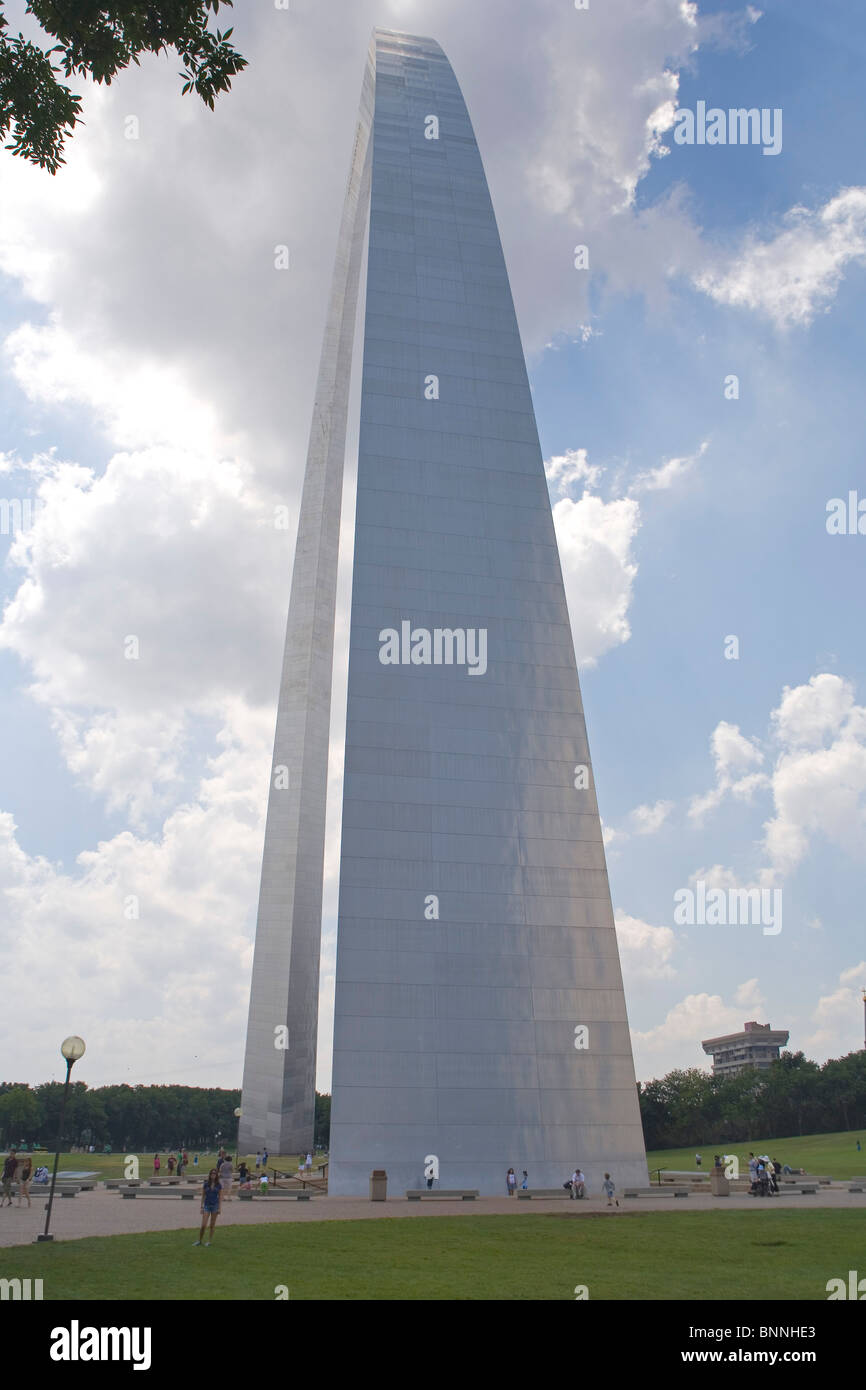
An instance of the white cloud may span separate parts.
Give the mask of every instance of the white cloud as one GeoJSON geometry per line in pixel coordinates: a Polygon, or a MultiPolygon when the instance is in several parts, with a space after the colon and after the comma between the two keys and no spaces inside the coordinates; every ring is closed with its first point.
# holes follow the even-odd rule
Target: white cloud
{"type": "Polygon", "coordinates": [[[790,873],[806,855],[814,838],[822,835],[855,857],[861,857],[866,839],[866,707],[855,705],[852,685],[840,677],[823,673],[796,689],[786,688],[779,708],[773,712],[774,730],[781,747],[772,776],[775,815],[765,824],[764,848],[772,865],[780,873],[790,873]]]}
{"type": "Polygon", "coordinates": [[[587,449],[582,448],[575,450],[566,450],[565,454],[553,456],[545,462],[545,471],[548,482],[552,489],[560,494],[564,493],[575,484],[582,481],[588,489],[596,486],[604,470],[600,465],[589,465],[587,449]]]}
{"type": "MultiPolygon", "coordinates": [[[[765,754],[758,744],[741,733],[738,726],[721,721],[711,738],[716,770],[716,786],[690,803],[689,816],[698,824],[706,812],[717,807],[728,794],[747,801],[759,790],[772,794],[774,813],[764,824],[763,849],[767,862],[753,875],[755,886],[774,886],[801,863],[818,837],[825,838],[855,858],[861,857],[866,837],[866,707],[856,705],[852,683],[838,676],[822,672],[799,687],[784,687],[779,707],[770,714],[776,750],[775,763],[768,774],[747,771],[764,762],[765,754]]],[[[712,870],[697,870],[692,880],[702,877],[717,887],[744,886],[732,870],[716,865],[712,870]]]]}
{"type": "Polygon", "coordinates": [[[710,1060],[701,1049],[702,1040],[743,1030],[744,1011],[755,1013],[765,1006],[755,979],[742,983],[735,991],[733,1004],[726,1004],[721,995],[702,993],[689,994],[670,1009],[661,1023],[646,1031],[631,1030],[638,1075],[662,1075],[671,1068],[694,1066],[709,1069],[710,1060]]]}
{"type": "Polygon", "coordinates": [[[710,739],[715,768],[716,785],[705,793],[691,799],[688,814],[693,821],[700,823],[707,812],[716,808],[728,793],[748,800],[755,791],[768,784],[768,780],[763,774],[749,773],[748,769],[762,763],[765,757],[758,745],[740,732],[739,726],[720,720],[710,739]]]}
{"type": "Polygon", "coordinates": [[[830,1056],[840,1056],[863,1048],[862,1028],[863,1016],[862,989],[866,984],[866,961],[860,961],[857,965],[844,969],[838,977],[839,985],[832,993],[820,997],[812,1015],[814,1030],[804,1039],[804,1050],[812,1049],[819,1050],[830,1056]]]}
{"type": "Polygon", "coordinates": [[[553,512],[571,618],[578,664],[592,666],[608,650],[627,641],[631,631],[627,617],[637,566],[632,559],[631,546],[639,526],[639,508],[634,501],[626,498],[607,503],[586,493],[578,503],[565,497],[554,505],[553,512]]]}
{"type": "Polygon", "coordinates": [[[671,489],[703,456],[709,445],[709,441],[703,441],[696,452],[690,455],[668,458],[658,467],[637,476],[632,486],[632,491],[659,491],[671,489]]]}
{"type": "Polygon", "coordinates": [[[656,833],[667,819],[673,807],[673,801],[660,800],[650,806],[645,804],[637,807],[630,813],[630,820],[634,833],[640,835],[650,835],[656,833]]]}
{"type": "Polygon", "coordinates": [[[103,352],[90,350],[53,315],[50,325],[40,327],[26,321],[7,337],[3,348],[13,377],[31,402],[52,406],[74,404],[88,407],[114,444],[131,448],[159,444],[206,453],[218,447],[215,414],[206,402],[195,397],[181,378],[177,365],[138,359],[133,351],[122,360],[117,350],[109,357],[103,352]]]}
{"type": "Polygon", "coordinates": [[[650,979],[672,978],[675,973],[670,961],[677,940],[672,929],[668,927],[657,927],[617,910],[615,914],[615,922],[622,966],[627,990],[632,982],[650,979]]]}
{"type": "Polygon", "coordinates": [[[778,327],[808,325],[819,312],[826,311],[837,292],[849,265],[866,263],[866,187],[848,187],[814,211],[798,206],[787,213],[785,229],[763,240],[753,233],[736,252],[700,269],[694,276],[695,285],[722,304],[755,310],[769,317],[778,327]]]}
{"type": "Polygon", "coordinates": [[[854,692],[849,683],[832,674],[824,673],[811,678],[808,684],[793,688],[785,686],[779,707],[771,714],[776,735],[782,743],[791,747],[815,747],[822,745],[826,735],[835,735],[854,712],[854,692]]]}
{"type": "Polygon", "coordinates": [[[15,930],[2,933],[0,953],[4,979],[4,1030],[16,1056],[27,1059],[26,1073],[33,1081],[58,1074],[57,1040],[72,1030],[88,1041],[88,1058],[80,1066],[81,1078],[92,1082],[162,1079],[210,1085],[239,1081],[241,1055],[237,1049],[246,1016],[251,950],[248,936],[262,842],[264,802],[260,791],[266,780],[273,722],[238,708],[228,711],[216,752],[191,799],[170,813],[155,838],[140,838],[127,830],[79,856],[76,872],[68,873],[20,849],[11,815],[0,813],[0,917],[15,930]]]}

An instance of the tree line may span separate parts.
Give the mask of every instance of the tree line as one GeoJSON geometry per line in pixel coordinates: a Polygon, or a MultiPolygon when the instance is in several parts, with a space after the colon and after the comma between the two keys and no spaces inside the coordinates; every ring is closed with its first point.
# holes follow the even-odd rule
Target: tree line
{"type": "MultiPolygon", "coordinates": [[[[744,1141],[750,1139],[866,1129],[866,1050],[818,1064],[799,1053],[784,1052],[766,1071],[746,1070],[736,1076],[716,1077],[698,1068],[671,1071],[665,1077],[638,1086],[645,1141],[648,1150],[744,1141]]],[[[240,1091],[172,1085],[90,1087],[79,1081],[70,1086],[62,1143],[64,1149],[88,1147],[126,1152],[170,1149],[179,1145],[201,1150],[235,1146],[238,1122],[233,1112],[240,1104],[240,1091]]],[[[56,1145],[63,1083],[54,1081],[34,1087],[22,1083],[0,1082],[0,1144],[56,1145]]],[[[329,1146],[331,1095],[316,1093],[315,1143],[318,1150],[329,1146]]]]}
{"type": "MultiPolygon", "coordinates": [[[[172,1085],[118,1085],[93,1088],[80,1081],[70,1084],[61,1149],[85,1148],[92,1144],[101,1152],[107,1146],[118,1153],[166,1150],[180,1146],[205,1151],[223,1146],[235,1148],[239,1123],[233,1111],[240,1106],[240,1091],[172,1085]]],[[[51,1081],[34,1087],[24,1083],[0,1082],[0,1142],[3,1146],[27,1144],[56,1147],[64,1083],[51,1081]]],[[[330,1120],[330,1096],[316,1094],[316,1148],[328,1147],[330,1120]]]]}
{"type": "Polygon", "coordinates": [[[647,1150],[862,1129],[866,1130],[866,1051],[858,1051],[819,1065],[800,1052],[785,1052],[766,1070],[747,1069],[735,1076],[716,1077],[698,1068],[672,1071],[662,1078],[639,1086],[640,1107],[647,1150]]]}

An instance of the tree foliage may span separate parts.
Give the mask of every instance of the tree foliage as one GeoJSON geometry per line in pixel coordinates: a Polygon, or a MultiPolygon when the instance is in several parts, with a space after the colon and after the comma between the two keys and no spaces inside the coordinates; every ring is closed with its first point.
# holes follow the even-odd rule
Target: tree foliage
{"type": "MultiPolygon", "coordinates": [[[[173,1085],[161,1086],[120,1085],[89,1089],[84,1082],[70,1084],[61,1146],[65,1149],[93,1144],[100,1150],[109,1145],[114,1151],[127,1152],[168,1149],[181,1145],[204,1150],[223,1144],[234,1147],[239,1123],[233,1112],[240,1104],[240,1092],[173,1085]]],[[[33,1088],[21,1083],[0,1083],[0,1145],[40,1143],[50,1149],[57,1141],[64,1082],[48,1082],[33,1088]]],[[[330,1096],[316,1096],[317,1144],[328,1144],[330,1096]]]]}
{"type": "Polygon", "coordinates": [[[233,0],[162,0],[159,4],[140,0],[119,0],[108,4],[95,0],[29,0],[26,10],[55,43],[46,50],[21,35],[10,36],[0,0],[0,140],[10,136],[5,148],[54,174],[63,165],[65,141],[80,119],[82,99],[60,81],[58,74],[87,76],[106,85],[131,63],[139,65],[140,55],[175,51],[183,62],[183,93],[196,92],[211,110],[217,95],[231,87],[231,79],[248,64],[230,43],[232,30],[209,29],[210,13],[217,14],[221,3],[230,7],[233,0]]]}
{"type": "Polygon", "coordinates": [[[866,1129],[866,1052],[860,1051],[819,1065],[800,1052],[784,1052],[766,1071],[748,1069],[732,1077],[716,1077],[697,1068],[673,1071],[638,1088],[646,1145],[649,1150],[741,1141],[758,1135],[782,1136],[866,1129]]]}

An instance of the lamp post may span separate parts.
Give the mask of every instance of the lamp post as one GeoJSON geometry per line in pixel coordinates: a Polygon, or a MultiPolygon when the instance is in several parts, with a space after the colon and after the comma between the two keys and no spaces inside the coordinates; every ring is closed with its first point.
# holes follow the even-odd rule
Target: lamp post
{"type": "Polygon", "coordinates": [[[71,1069],[74,1063],[82,1057],[86,1049],[84,1040],[74,1034],[65,1039],[61,1046],[61,1052],[66,1062],[67,1070],[62,1100],[58,1135],[44,1233],[37,1236],[37,1243],[54,1239],[49,1231],[63,1132],[71,1069]]]}
{"type": "Polygon", "coordinates": [[[243,1114],[241,1107],[236,1107],[233,1112],[235,1117],[238,1121],[238,1130],[236,1144],[236,1162],[240,1162],[239,1144],[240,1134],[240,1120],[243,1114]]]}

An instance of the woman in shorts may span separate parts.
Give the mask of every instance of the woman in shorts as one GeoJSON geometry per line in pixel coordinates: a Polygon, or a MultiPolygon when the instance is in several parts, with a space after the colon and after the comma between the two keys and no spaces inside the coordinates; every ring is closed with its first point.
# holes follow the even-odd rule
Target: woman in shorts
{"type": "Polygon", "coordinates": [[[221,1209],[222,1191],[217,1168],[212,1168],[206,1181],[203,1185],[201,1209],[202,1221],[198,1240],[193,1244],[197,1246],[209,1246],[213,1237],[216,1221],[221,1209]],[[202,1240],[209,1220],[210,1224],[208,1241],[202,1240]]]}

